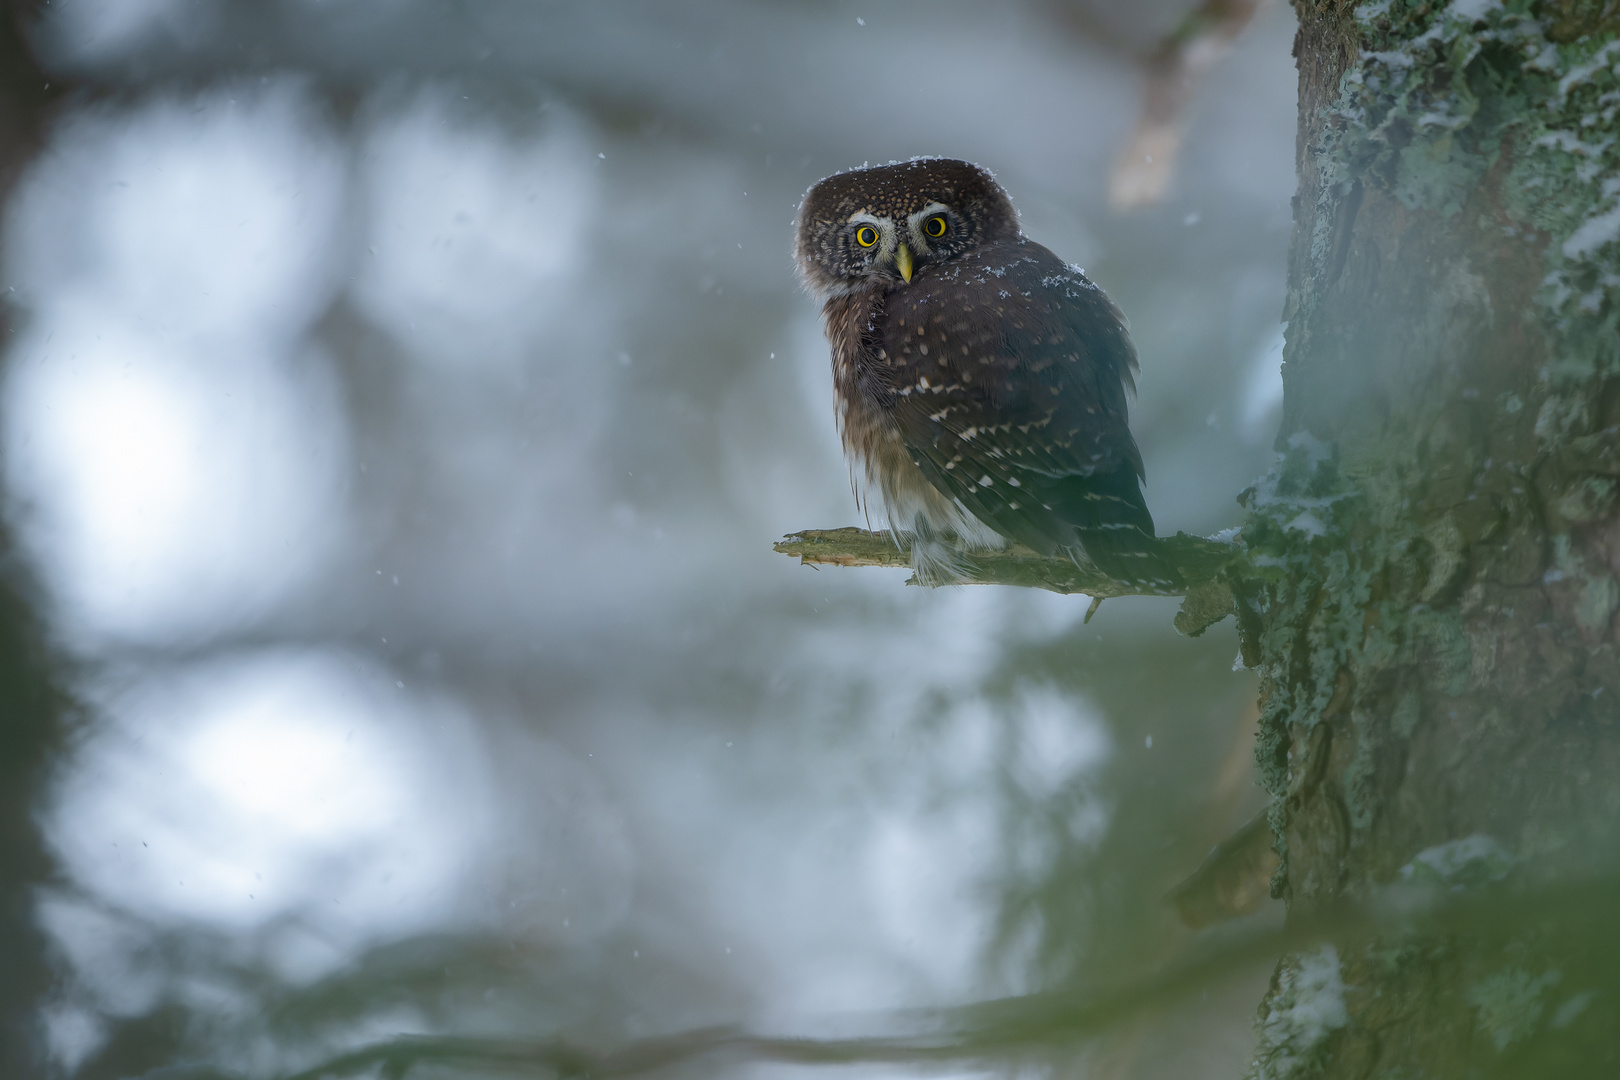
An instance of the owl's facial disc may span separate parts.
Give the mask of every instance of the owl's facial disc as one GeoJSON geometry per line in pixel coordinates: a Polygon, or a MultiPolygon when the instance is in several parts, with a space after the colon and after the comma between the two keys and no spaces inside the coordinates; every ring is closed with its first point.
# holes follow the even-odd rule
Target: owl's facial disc
{"type": "Polygon", "coordinates": [[[958,227],[955,216],[945,204],[936,201],[907,216],[902,227],[894,219],[863,211],[850,215],[847,222],[848,237],[855,251],[865,256],[869,275],[891,277],[897,276],[908,285],[912,280],[916,267],[946,252],[936,251],[936,246],[947,245],[953,240],[958,227]]]}

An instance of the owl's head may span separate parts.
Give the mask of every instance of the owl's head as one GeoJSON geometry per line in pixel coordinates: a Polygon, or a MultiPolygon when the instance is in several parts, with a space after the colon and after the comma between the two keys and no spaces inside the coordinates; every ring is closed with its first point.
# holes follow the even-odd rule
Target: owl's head
{"type": "Polygon", "coordinates": [[[810,290],[823,299],[873,285],[896,287],[906,284],[923,265],[942,263],[984,243],[1019,236],[1017,216],[1007,195],[987,170],[966,161],[941,158],[920,158],[905,162],[838,173],[819,181],[806,193],[796,221],[795,255],[800,274],[810,290]]]}

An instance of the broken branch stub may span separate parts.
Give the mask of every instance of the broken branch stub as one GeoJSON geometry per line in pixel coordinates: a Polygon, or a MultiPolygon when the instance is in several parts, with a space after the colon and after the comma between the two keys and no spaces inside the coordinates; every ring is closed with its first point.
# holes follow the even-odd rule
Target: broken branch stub
{"type": "MultiPolygon", "coordinates": [[[[1193,637],[1232,611],[1232,594],[1221,579],[1224,569],[1243,553],[1238,543],[1180,534],[1160,539],[1162,553],[1182,574],[1187,583],[1186,593],[1119,581],[1063,556],[1046,556],[1016,543],[1003,550],[973,552],[965,561],[963,584],[996,584],[1043,589],[1062,594],[1084,594],[1098,599],[1130,595],[1186,595],[1182,610],[1176,619],[1176,629],[1193,637]]],[[[774,545],[774,551],[799,558],[802,564],[910,568],[910,553],[906,541],[888,533],[848,527],[828,530],[805,530],[788,536],[774,545]]]]}

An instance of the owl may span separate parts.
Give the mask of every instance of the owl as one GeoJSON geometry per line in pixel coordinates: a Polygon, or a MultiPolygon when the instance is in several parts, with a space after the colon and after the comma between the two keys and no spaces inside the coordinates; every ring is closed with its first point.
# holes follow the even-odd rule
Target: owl
{"type": "Polygon", "coordinates": [[[909,538],[918,580],[937,585],[961,579],[968,554],[1016,541],[1044,554],[1063,553],[1120,581],[1161,592],[1181,587],[1181,576],[1159,551],[1152,520],[1141,493],[1142,459],[1128,428],[1127,391],[1134,391],[1135,352],[1120,310],[1083,272],[1023,235],[1009,197],[988,171],[964,160],[926,158],[833,174],[807,191],[795,222],[795,257],[804,285],[819,300],[831,352],[840,434],[854,473],[881,497],[892,533],[909,538]]]}

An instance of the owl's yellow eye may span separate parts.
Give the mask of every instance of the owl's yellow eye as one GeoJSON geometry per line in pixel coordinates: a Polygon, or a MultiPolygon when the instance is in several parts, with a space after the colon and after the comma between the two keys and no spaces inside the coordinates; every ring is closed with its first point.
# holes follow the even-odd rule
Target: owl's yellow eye
{"type": "Polygon", "coordinates": [[[856,242],[863,248],[869,248],[876,245],[879,235],[876,229],[869,225],[863,225],[856,230],[855,235],[856,242]]]}
{"type": "Polygon", "coordinates": [[[946,218],[942,215],[936,215],[929,218],[924,222],[923,227],[925,234],[932,238],[939,238],[944,236],[949,228],[946,218]]]}

